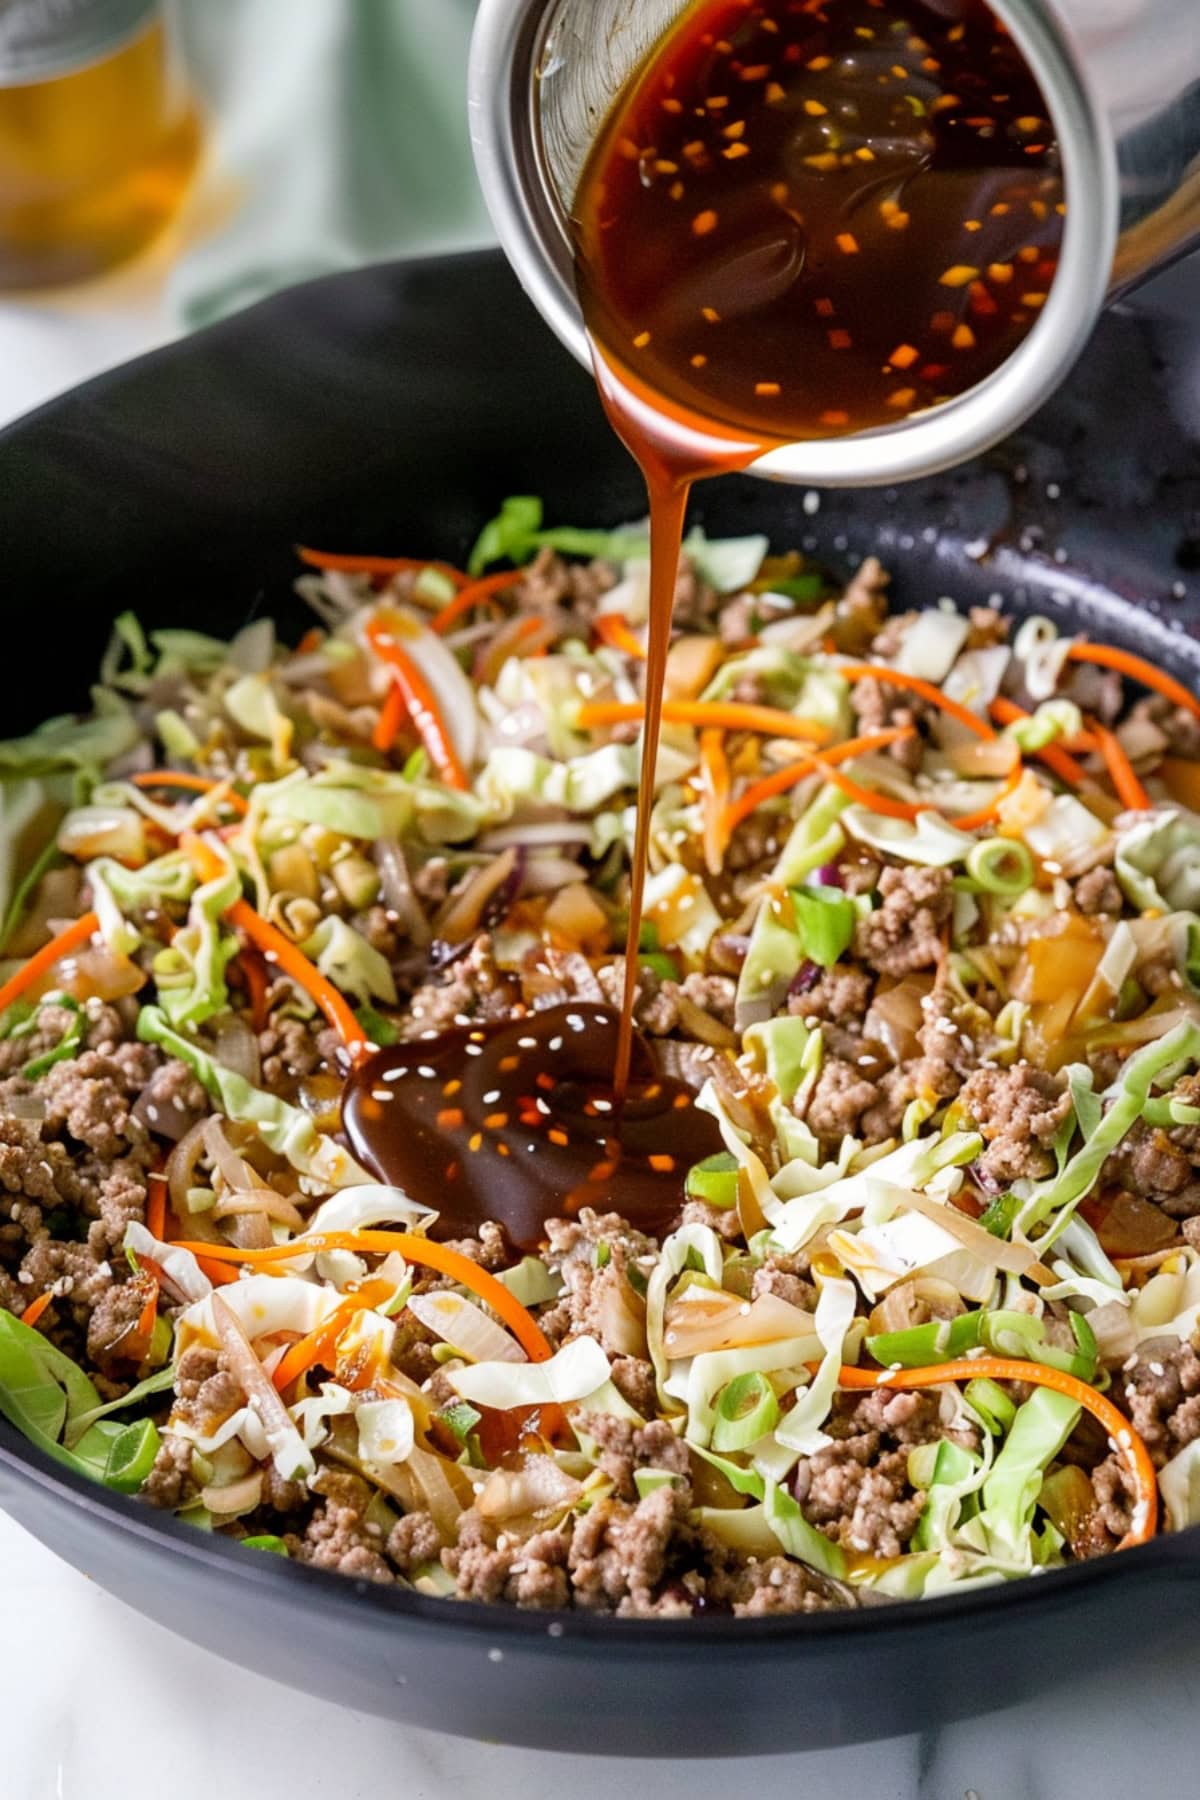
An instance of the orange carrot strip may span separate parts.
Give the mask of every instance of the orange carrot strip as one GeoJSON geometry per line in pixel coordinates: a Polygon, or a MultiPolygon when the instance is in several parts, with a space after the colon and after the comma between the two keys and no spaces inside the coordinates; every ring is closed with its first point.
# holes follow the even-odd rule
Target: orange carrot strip
{"type": "Polygon", "coordinates": [[[229,1267],[224,1262],[215,1260],[211,1256],[195,1253],[197,1265],[215,1287],[236,1283],[240,1278],[237,1270],[229,1267]]]}
{"type": "Polygon", "coordinates": [[[141,1361],[143,1355],[147,1354],[155,1327],[160,1290],[158,1279],[151,1277],[152,1287],[136,1326],[136,1337],[140,1345],[145,1343],[146,1349],[135,1360],[141,1361]]]}
{"type": "MultiPolygon", "coordinates": [[[[1086,771],[1061,744],[1056,742],[1045,745],[1034,753],[1059,779],[1071,786],[1080,786],[1087,780],[1086,771]]],[[[1006,725],[1025,720],[1031,716],[1013,702],[999,695],[991,704],[989,710],[995,722],[1006,725]]],[[[1078,748],[1091,749],[1092,745],[1079,742],[1078,748]]]]}
{"type": "MultiPolygon", "coordinates": [[[[227,784],[190,772],[171,770],[154,770],[135,773],[131,778],[132,784],[144,789],[163,788],[179,788],[203,793],[212,791],[227,784]]],[[[222,802],[244,817],[248,812],[248,803],[245,798],[229,787],[222,797],[222,802]]]]}
{"type": "Polygon", "coordinates": [[[1068,660],[1086,662],[1111,669],[1159,693],[1175,705],[1200,718],[1200,700],[1179,682],[1142,657],[1113,646],[1074,641],[1069,648],[1068,660]]]}
{"type": "Polygon", "coordinates": [[[0,1015],[16,1000],[72,951],[82,946],[100,929],[100,921],[95,911],[89,911],[74,922],[27,960],[19,970],[0,986],[0,1015]]]}
{"type": "Polygon", "coordinates": [[[297,546],[297,556],[309,566],[324,571],[385,576],[401,573],[419,573],[429,569],[446,576],[461,588],[469,584],[470,578],[464,572],[449,564],[425,558],[389,557],[325,552],[304,546],[297,546]]]}
{"type": "Polygon", "coordinates": [[[469,783],[454,746],[450,731],[440,712],[433,692],[415,661],[379,620],[372,620],[367,627],[367,637],[376,653],[392,670],[413,724],[442,780],[449,786],[466,792],[469,783]]]}
{"type": "Polygon", "coordinates": [[[711,875],[721,874],[730,829],[728,823],[729,812],[728,803],[731,781],[730,769],[724,746],[724,735],[718,728],[706,727],[700,733],[700,756],[701,762],[700,787],[704,850],[706,866],[711,875]]]}
{"type": "Polygon", "coordinates": [[[824,770],[829,780],[841,790],[852,802],[859,804],[878,814],[915,823],[922,810],[937,810],[928,806],[924,808],[883,795],[862,786],[836,767],[825,765],[824,770]]]}
{"type": "Polygon", "coordinates": [[[1124,808],[1129,811],[1150,811],[1152,804],[1127,755],[1115,734],[1096,720],[1088,720],[1089,729],[1096,740],[1114,789],[1124,808]]]}
{"type": "Polygon", "coordinates": [[[375,748],[385,754],[391,750],[401,725],[408,713],[403,690],[398,680],[392,683],[380,713],[379,719],[372,734],[372,741],[375,748]]]}
{"type": "Polygon", "coordinates": [[[260,953],[250,944],[242,943],[239,952],[239,960],[250,1003],[251,1024],[256,1033],[266,1029],[269,1015],[268,1006],[269,983],[264,962],[260,953]]]}
{"type": "Polygon", "coordinates": [[[919,677],[903,673],[885,665],[863,664],[837,666],[834,672],[852,682],[869,679],[900,687],[915,694],[943,711],[977,736],[989,740],[996,736],[994,729],[976,714],[942,693],[937,686],[919,677]]]}
{"type": "Polygon", "coordinates": [[[593,622],[593,634],[604,644],[633,658],[646,660],[646,651],[643,645],[633,634],[624,616],[616,613],[597,614],[593,622]]]}
{"type": "Polygon", "coordinates": [[[167,1179],[164,1174],[155,1172],[147,1176],[147,1200],[145,1212],[145,1225],[150,1234],[160,1242],[165,1241],[167,1208],[167,1179]]]}
{"type": "Polygon", "coordinates": [[[55,1298],[52,1292],[46,1291],[32,1301],[21,1316],[21,1323],[31,1327],[35,1327],[55,1298]]]}
{"type": "Polygon", "coordinates": [[[324,1322],[292,1345],[275,1369],[272,1379],[277,1390],[283,1392],[291,1383],[317,1364],[333,1368],[338,1340],[360,1312],[371,1310],[394,1292],[390,1283],[368,1281],[363,1283],[329,1314],[324,1322]]]}
{"type": "Polygon", "coordinates": [[[792,787],[807,774],[819,769],[826,771],[834,765],[883,748],[913,735],[914,727],[898,727],[858,737],[830,749],[802,757],[754,783],[727,809],[725,823],[729,833],[761,805],[792,787]]]}
{"type": "Polygon", "coordinates": [[[457,595],[430,619],[430,628],[440,635],[446,633],[466,614],[480,605],[492,603],[495,595],[513,586],[521,579],[522,570],[510,570],[468,582],[461,587],[457,595]]]}
{"type": "Polygon", "coordinates": [[[1064,1372],[1040,1363],[986,1356],[956,1360],[923,1368],[879,1371],[843,1366],[838,1380],[843,1388],[870,1389],[878,1388],[911,1389],[984,1377],[999,1381],[1015,1381],[1048,1387],[1072,1399],[1096,1419],[1124,1459],[1135,1484],[1137,1499],[1132,1530],[1117,1545],[1122,1550],[1150,1540],[1158,1527],[1158,1490],[1155,1470],[1144,1442],[1116,1406],[1086,1383],[1064,1372]]]}
{"type": "MultiPolygon", "coordinates": [[[[733,702],[666,700],[663,706],[664,723],[734,730],[743,730],[773,737],[794,739],[808,743],[823,744],[829,735],[826,727],[771,707],[733,702]]],[[[585,730],[625,723],[640,723],[645,715],[642,702],[586,702],[579,710],[576,721],[580,729],[585,730]]]]}
{"type": "Polygon", "coordinates": [[[301,1255],[340,1249],[384,1256],[396,1250],[407,1260],[429,1267],[449,1276],[484,1300],[512,1331],[532,1361],[548,1360],[554,1351],[530,1313],[509,1293],[508,1289],[492,1275],[449,1246],[406,1232],[370,1229],[313,1234],[290,1243],[259,1250],[247,1250],[232,1246],[217,1246],[206,1243],[184,1243],[181,1247],[215,1261],[266,1269],[301,1255]]]}
{"type": "MultiPolygon", "coordinates": [[[[310,996],[339,1035],[355,1061],[368,1054],[368,1039],[345,999],[300,950],[243,899],[239,899],[227,910],[227,917],[266,957],[310,996]]],[[[185,833],[180,842],[202,880],[212,880],[224,871],[225,864],[204,840],[185,833]]]]}

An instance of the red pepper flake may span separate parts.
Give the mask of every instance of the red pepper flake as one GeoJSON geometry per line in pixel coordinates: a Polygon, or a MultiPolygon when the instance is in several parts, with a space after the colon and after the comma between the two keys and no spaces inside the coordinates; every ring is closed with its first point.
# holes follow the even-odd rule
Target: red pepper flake
{"type": "Polygon", "coordinates": [[[1012,282],[1014,271],[1011,263],[994,262],[988,265],[987,276],[995,284],[1002,285],[1012,282]]]}
{"type": "Polygon", "coordinates": [[[662,109],[666,112],[673,115],[678,115],[682,113],[684,109],[682,103],[677,99],[668,97],[662,101],[662,109]]]}
{"type": "Polygon", "coordinates": [[[834,317],[836,310],[833,300],[827,297],[819,297],[814,302],[814,308],[817,314],[822,317],[834,317]]]}
{"type": "Polygon", "coordinates": [[[691,357],[690,361],[692,367],[699,369],[707,365],[708,357],[702,353],[697,353],[691,357]]]}
{"type": "Polygon", "coordinates": [[[458,1108],[447,1108],[439,1111],[436,1117],[437,1126],[444,1131],[452,1131],[461,1127],[464,1122],[464,1116],[462,1110],[458,1108]]]}
{"type": "Polygon", "coordinates": [[[547,1134],[549,1141],[559,1147],[567,1147],[569,1143],[569,1138],[567,1133],[558,1128],[553,1128],[547,1134]]]}
{"type": "Polygon", "coordinates": [[[462,1090],[463,1082],[459,1079],[453,1079],[445,1083],[442,1090],[444,1096],[448,1098],[453,1096],[462,1090]]]}
{"type": "Polygon", "coordinates": [[[744,82],[751,83],[766,79],[770,74],[770,64],[758,64],[745,67],[740,71],[739,79],[744,82]]]}
{"type": "Polygon", "coordinates": [[[671,199],[675,201],[681,200],[685,192],[685,187],[683,181],[676,181],[668,191],[671,199]]]}
{"type": "Polygon", "coordinates": [[[481,1132],[475,1132],[469,1140],[468,1145],[470,1152],[476,1153],[482,1148],[483,1142],[483,1137],[481,1132]]]}
{"type": "Polygon", "coordinates": [[[776,382],[758,382],[755,386],[755,394],[760,397],[777,397],[781,392],[781,385],[776,382]]]}
{"type": "Polygon", "coordinates": [[[975,335],[970,326],[963,322],[956,327],[951,340],[954,348],[962,350],[975,347],[977,341],[975,335]]]}
{"type": "Polygon", "coordinates": [[[887,403],[889,407],[900,409],[907,409],[911,407],[917,398],[917,393],[916,389],[909,387],[895,390],[888,396],[887,403]]]}
{"type": "Polygon", "coordinates": [[[639,349],[647,347],[651,341],[651,334],[647,329],[636,336],[632,341],[634,347],[639,349]]]}
{"type": "Polygon", "coordinates": [[[956,264],[946,269],[939,278],[939,284],[952,289],[958,289],[966,286],[978,277],[979,270],[973,266],[962,264],[956,264]]]}
{"type": "Polygon", "coordinates": [[[665,159],[657,159],[654,165],[655,172],[660,175],[676,175],[679,171],[679,166],[676,162],[665,159]]]}
{"type": "Polygon", "coordinates": [[[708,306],[701,308],[702,315],[707,322],[712,323],[717,323],[721,321],[721,316],[717,310],[708,306]]]}
{"type": "Polygon", "coordinates": [[[846,411],[838,409],[830,409],[821,414],[821,422],[832,427],[840,427],[850,424],[849,415],[846,411]]]}
{"type": "Polygon", "coordinates": [[[499,1155],[507,1157],[511,1154],[509,1146],[502,1141],[493,1146],[499,1155]]]}
{"type": "Polygon", "coordinates": [[[658,1173],[672,1173],[675,1167],[675,1157],[668,1154],[651,1154],[648,1159],[651,1169],[658,1173]]]}
{"type": "Polygon", "coordinates": [[[843,328],[834,328],[827,333],[828,340],[831,348],[838,350],[851,349],[853,344],[852,334],[843,328]]]}
{"type": "Polygon", "coordinates": [[[837,236],[835,241],[839,250],[846,255],[854,255],[859,253],[859,246],[856,237],[851,232],[841,232],[837,236]]]}
{"type": "Polygon", "coordinates": [[[674,1110],[681,1110],[688,1107],[691,1103],[691,1097],[685,1093],[679,1093],[674,1098],[672,1104],[674,1110]]]}
{"type": "Polygon", "coordinates": [[[1021,248],[1017,253],[1017,260],[1026,263],[1034,263],[1038,261],[1041,253],[1036,246],[1029,245],[1021,248]]]}
{"type": "Polygon", "coordinates": [[[915,347],[904,342],[894,350],[888,360],[893,367],[900,369],[908,368],[918,360],[919,352],[915,347]]]}
{"type": "Polygon", "coordinates": [[[808,69],[815,72],[820,72],[829,68],[832,60],[828,55],[818,55],[808,61],[807,66],[808,69]]]}
{"type": "Polygon", "coordinates": [[[744,120],[738,120],[724,128],[722,135],[732,140],[739,140],[745,135],[746,124],[744,120]]]}
{"type": "Polygon", "coordinates": [[[722,153],[725,160],[737,160],[750,154],[750,146],[743,142],[734,142],[724,149],[722,153]]]}
{"type": "Polygon", "coordinates": [[[554,1077],[547,1072],[541,1072],[535,1078],[535,1085],[543,1091],[553,1091],[556,1084],[554,1077]]]}
{"type": "Polygon", "coordinates": [[[701,237],[711,234],[717,227],[719,221],[717,212],[712,209],[707,209],[694,216],[692,223],[692,230],[694,235],[701,237]]]}
{"type": "Polygon", "coordinates": [[[515,1054],[501,1058],[498,1064],[498,1072],[503,1073],[512,1073],[518,1069],[520,1064],[520,1058],[515,1054]]]}
{"type": "Polygon", "coordinates": [[[1043,292],[1032,292],[1021,295],[1021,303],[1026,306],[1035,309],[1042,307],[1049,296],[1043,292]]]}
{"type": "Polygon", "coordinates": [[[485,1129],[492,1131],[504,1129],[508,1123],[508,1114],[502,1111],[485,1115],[484,1122],[485,1129]]]}
{"type": "Polygon", "coordinates": [[[815,99],[804,100],[804,110],[807,115],[813,117],[820,117],[827,116],[828,110],[824,104],[815,99]]]}
{"type": "Polygon", "coordinates": [[[594,1165],[588,1174],[589,1181],[600,1182],[610,1179],[615,1172],[616,1168],[615,1162],[603,1161],[594,1165]]]}
{"type": "Polygon", "coordinates": [[[628,138],[622,138],[617,145],[618,152],[625,160],[632,161],[640,160],[642,153],[638,145],[628,138]]]}
{"type": "Polygon", "coordinates": [[[765,90],[765,99],[768,104],[777,104],[786,99],[786,89],[777,82],[769,82],[765,90]]]}

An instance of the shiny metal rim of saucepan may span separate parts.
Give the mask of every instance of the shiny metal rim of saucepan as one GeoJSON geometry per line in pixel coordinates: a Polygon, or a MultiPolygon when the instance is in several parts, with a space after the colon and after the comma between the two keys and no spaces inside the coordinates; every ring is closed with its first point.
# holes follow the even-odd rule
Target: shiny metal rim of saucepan
{"type": "MultiPolygon", "coordinates": [[[[1017,427],[1053,392],[1082,350],[1106,299],[1118,234],[1119,188],[1115,144],[1085,69],[1058,17],[1040,0],[990,0],[996,12],[1011,30],[1047,98],[1060,143],[1069,204],[1058,273],[1037,325],[1004,365],[985,381],[935,410],[895,425],[842,438],[798,443],[772,450],[754,463],[750,472],[778,480],[817,485],[870,486],[936,473],[988,448],[1017,427]]],[[[471,58],[470,111],[473,146],[483,191],[501,243],[533,304],[571,353],[586,365],[591,355],[573,281],[572,256],[562,205],[543,153],[538,102],[539,84],[565,0],[481,0],[471,58]]]]}

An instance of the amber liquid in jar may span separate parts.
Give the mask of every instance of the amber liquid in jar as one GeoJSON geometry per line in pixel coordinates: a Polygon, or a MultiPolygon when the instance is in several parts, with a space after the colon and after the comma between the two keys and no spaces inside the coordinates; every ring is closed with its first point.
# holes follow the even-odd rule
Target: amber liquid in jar
{"type": "Polygon", "coordinates": [[[161,22],[155,21],[105,57],[78,69],[21,85],[0,86],[0,288],[32,287],[87,278],[120,263],[148,244],[174,214],[188,186],[197,159],[200,134],[196,113],[172,68],[169,48],[161,22]]]}

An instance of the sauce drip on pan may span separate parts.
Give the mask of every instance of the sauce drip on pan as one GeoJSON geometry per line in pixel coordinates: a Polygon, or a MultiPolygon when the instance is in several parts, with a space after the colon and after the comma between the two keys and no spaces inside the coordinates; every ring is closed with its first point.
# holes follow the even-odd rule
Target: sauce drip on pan
{"type": "Polygon", "coordinates": [[[682,1088],[660,1077],[634,1026],[639,938],[666,659],[686,504],[694,481],[742,468],[777,444],[886,426],[966,391],[999,368],[1035,323],[1055,275],[1064,211],[1055,137],[1041,92],[1010,37],[980,0],[698,0],[622,93],[588,160],[574,205],[577,278],[605,409],[647,479],[652,549],[643,746],[622,1013],[580,1004],[402,1046],[373,1056],[350,1080],[343,1115],[355,1154],[378,1174],[439,1208],[438,1236],[466,1235],[495,1218],[519,1247],[537,1247],[547,1219],[588,1205],[614,1210],[659,1236],[678,1222],[687,1167],[721,1146],[716,1127],[682,1088]]]}
{"type": "Polygon", "coordinates": [[[574,1215],[584,1206],[619,1212],[639,1228],[661,1236],[677,1222],[688,1167],[722,1146],[715,1122],[693,1108],[691,1090],[659,1074],[649,1048],[638,1037],[618,1140],[612,1077],[619,1027],[616,1008],[570,1003],[487,1027],[458,1029],[429,1040],[418,1039],[374,1055],[351,1077],[343,1103],[343,1122],[353,1150],[377,1175],[438,1208],[437,1236],[474,1235],[484,1220],[499,1220],[516,1247],[534,1250],[543,1239],[546,1218],[574,1215]]]}

